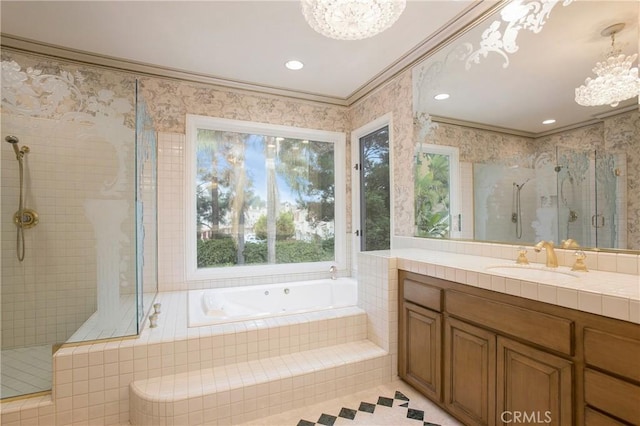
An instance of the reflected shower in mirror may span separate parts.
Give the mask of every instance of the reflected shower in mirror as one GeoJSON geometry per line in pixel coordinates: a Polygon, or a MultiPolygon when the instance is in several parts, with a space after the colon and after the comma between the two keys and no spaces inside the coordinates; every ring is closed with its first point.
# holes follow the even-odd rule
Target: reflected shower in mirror
{"type": "MultiPolygon", "coordinates": [[[[457,194],[461,201],[459,211],[449,211],[448,224],[457,223],[462,232],[434,237],[471,239],[526,245],[541,240],[561,241],[570,238],[577,240],[582,247],[640,250],[640,217],[634,213],[640,210],[640,118],[637,96],[622,102],[614,108],[609,105],[584,107],[575,103],[575,89],[593,67],[594,59],[608,53],[609,42],[599,34],[606,25],[622,22],[625,26],[616,36],[616,45],[628,56],[638,51],[638,20],[640,5],[636,2],[555,2],[544,10],[536,0],[511,3],[476,23],[413,69],[414,130],[416,149],[426,145],[448,146],[459,150],[460,186],[449,188],[450,194],[457,194]]],[[[425,208],[416,189],[415,221],[418,226],[425,208]]],[[[415,173],[416,186],[423,176],[415,173]]],[[[413,235],[433,237],[417,231],[413,235]]]]}

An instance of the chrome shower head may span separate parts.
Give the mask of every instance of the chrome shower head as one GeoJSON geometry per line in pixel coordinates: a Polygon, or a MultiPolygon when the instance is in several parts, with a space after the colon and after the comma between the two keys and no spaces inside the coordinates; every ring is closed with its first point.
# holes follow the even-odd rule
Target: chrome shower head
{"type": "Polygon", "coordinates": [[[19,159],[21,158],[22,154],[18,146],[19,139],[15,136],[10,135],[5,137],[5,141],[11,144],[13,148],[16,155],[16,158],[19,159]]]}

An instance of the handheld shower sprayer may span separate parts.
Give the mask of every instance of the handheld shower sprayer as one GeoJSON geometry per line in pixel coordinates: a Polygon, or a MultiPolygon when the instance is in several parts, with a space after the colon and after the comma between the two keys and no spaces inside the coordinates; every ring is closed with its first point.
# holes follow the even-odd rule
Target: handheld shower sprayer
{"type": "Polygon", "coordinates": [[[19,159],[22,155],[18,145],[19,140],[16,136],[8,135],[10,136],[6,136],[5,141],[11,144],[14,151],[16,155],[16,158],[19,159]]]}
{"type": "Polygon", "coordinates": [[[18,260],[22,262],[25,256],[25,245],[24,230],[36,226],[39,220],[37,212],[31,209],[25,208],[24,203],[24,161],[24,155],[30,151],[28,146],[18,147],[19,140],[16,136],[10,135],[5,137],[5,141],[11,144],[19,164],[19,196],[18,209],[14,216],[14,222],[17,228],[16,243],[16,252],[18,260]]]}
{"type": "Polygon", "coordinates": [[[18,144],[19,140],[16,136],[8,135],[10,136],[5,137],[5,141],[11,144],[16,156],[16,159],[21,163],[24,156],[24,154],[29,153],[30,150],[28,146],[23,146],[21,147],[20,148],[18,144]]]}

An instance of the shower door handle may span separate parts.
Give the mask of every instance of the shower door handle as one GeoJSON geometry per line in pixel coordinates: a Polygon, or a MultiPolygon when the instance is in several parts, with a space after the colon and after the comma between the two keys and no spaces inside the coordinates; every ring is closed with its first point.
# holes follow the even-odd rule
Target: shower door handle
{"type": "Polygon", "coordinates": [[[596,214],[592,216],[591,221],[593,227],[596,228],[601,228],[605,226],[605,220],[604,216],[599,214],[596,214]]]}

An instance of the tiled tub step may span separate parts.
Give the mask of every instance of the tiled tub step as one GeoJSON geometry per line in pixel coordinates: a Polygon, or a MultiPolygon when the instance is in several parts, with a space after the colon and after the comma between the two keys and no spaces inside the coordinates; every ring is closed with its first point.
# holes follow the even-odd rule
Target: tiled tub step
{"type": "Polygon", "coordinates": [[[229,365],[135,381],[130,385],[130,421],[132,425],[230,425],[244,422],[302,406],[349,394],[387,382],[391,376],[391,358],[388,353],[368,340],[347,343],[229,365]]]}

